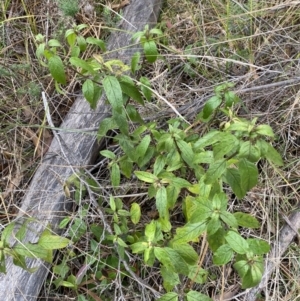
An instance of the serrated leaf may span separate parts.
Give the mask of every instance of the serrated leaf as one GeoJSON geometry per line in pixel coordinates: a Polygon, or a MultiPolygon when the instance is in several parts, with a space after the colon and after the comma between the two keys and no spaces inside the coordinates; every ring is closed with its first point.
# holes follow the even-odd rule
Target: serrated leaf
{"type": "Polygon", "coordinates": [[[187,296],[187,301],[214,301],[206,295],[203,294],[196,291],[193,291],[191,290],[187,293],[186,298],[187,296]]]}
{"type": "Polygon", "coordinates": [[[139,158],[138,157],[137,163],[140,168],[142,168],[148,164],[149,162],[153,157],[155,153],[155,148],[151,146],[149,146],[144,156],[139,158]]]}
{"type": "Polygon", "coordinates": [[[122,107],[121,109],[117,111],[113,110],[113,117],[112,117],[118,126],[120,132],[126,136],[128,136],[129,132],[129,128],[127,119],[125,111],[122,107]]]}
{"type": "Polygon", "coordinates": [[[155,42],[151,40],[150,41],[146,41],[143,45],[143,47],[145,55],[146,58],[149,63],[154,63],[156,61],[158,54],[157,48],[155,42]]]}
{"type": "Polygon", "coordinates": [[[210,247],[213,252],[216,252],[217,249],[224,244],[225,244],[225,237],[226,233],[224,229],[223,230],[223,226],[222,228],[218,229],[218,231],[212,235],[208,235],[207,239],[210,247]]]}
{"type": "Polygon", "coordinates": [[[137,224],[140,220],[141,216],[141,209],[139,205],[140,204],[134,203],[132,203],[130,211],[131,218],[131,222],[132,220],[133,224],[137,224]]]}
{"type": "Polygon", "coordinates": [[[87,43],[91,44],[96,45],[104,52],[106,51],[106,46],[104,41],[103,40],[92,37],[88,37],[86,40],[87,43]]]}
{"type": "Polygon", "coordinates": [[[107,133],[109,130],[116,129],[118,126],[114,119],[112,118],[105,118],[100,122],[99,129],[97,133],[97,137],[98,141],[104,137],[107,133]]]}
{"type": "Polygon", "coordinates": [[[238,233],[230,230],[227,234],[226,233],[225,239],[228,244],[236,253],[241,254],[245,254],[248,252],[249,248],[247,241],[238,233]]]}
{"type": "Polygon", "coordinates": [[[92,74],[94,74],[95,73],[93,69],[89,63],[88,63],[84,60],[77,57],[71,57],[69,60],[71,64],[77,68],[81,68],[83,70],[87,71],[92,74]]]}
{"type": "Polygon", "coordinates": [[[236,221],[235,215],[234,215],[231,213],[227,211],[221,211],[220,216],[220,217],[223,221],[224,222],[229,226],[233,228],[237,228],[238,226],[237,219],[236,221]]]}
{"type": "Polygon", "coordinates": [[[221,227],[221,223],[219,219],[219,216],[217,214],[213,213],[212,218],[211,217],[207,223],[207,231],[208,235],[212,235],[218,231],[221,227]]]}
{"type": "Polygon", "coordinates": [[[246,194],[246,190],[241,186],[241,179],[240,174],[238,170],[234,168],[227,168],[226,172],[224,176],[224,181],[228,184],[229,184],[232,189],[234,193],[237,197],[238,199],[242,199],[246,194]]]}
{"type": "Polygon", "coordinates": [[[142,105],[144,105],[144,102],[141,94],[139,90],[131,78],[127,76],[123,76],[119,78],[119,82],[123,93],[127,95],[137,102],[142,105]]]}
{"type": "Polygon", "coordinates": [[[199,266],[197,265],[192,265],[194,266],[189,266],[189,273],[188,278],[193,280],[196,283],[202,284],[206,283],[207,279],[208,273],[207,271],[201,268],[199,270],[199,266]]]}
{"type": "Polygon", "coordinates": [[[215,130],[212,130],[206,134],[197,141],[195,142],[194,147],[194,148],[198,150],[198,149],[202,149],[206,147],[207,146],[212,145],[219,141],[223,133],[215,130]]]}
{"type": "Polygon", "coordinates": [[[227,91],[224,93],[225,103],[226,107],[231,107],[232,105],[237,103],[240,102],[240,98],[237,96],[235,92],[231,91],[227,91]]]}
{"type": "Polygon", "coordinates": [[[225,155],[232,151],[239,145],[239,141],[238,140],[234,135],[227,133],[223,133],[222,137],[219,142],[215,143],[213,147],[213,152],[214,158],[215,160],[222,159],[224,155],[225,155]]]}
{"type": "Polygon", "coordinates": [[[140,60],[140,56],[141,56],[140,52],[137,52],[132,56],[131,61],[131,71],[133,74],[137,71],[140,70],[141,66],[139,64],[140,60]]]}
{"type": "Polygon", "coordinates": [[[231,247],[227,244],[220,246],[214,254],[213,257],[213,263],[216,265],[224,265],[228,263],[233,257],[233,253],[234,254],[231,247]]]}
{"type": "Polygon", "coordinates": [[[130,245],[130,247],[132,251],[132,253],[136,253],[135,254],[144,252],[148,247],[149,249],[149,244],[146,242],[136,242],[138,243],[134,243],[130,245]]]}
{"type": "Polygon", "coordinates": [[[48,249],[48,250],[44,248],[38,244],[24,243],[26,244],[18,244],[13,247],[14,251],[15,251],[21,256],[23,256],[31,258],[38,258],[44,260],[49,263],[52,263],[53,259],[52,252],[53,251],[48,249]]]}
{"type": "Polygon", "coordinates": [[[159,301],[178,301],[178,294],[174,292],[170,292],[168,293],[167,293],[162,296],[158,299],[156,300],[159,301]]]}
{"type": "Polygon", "coordinates": [[[201,221],[203,222],[193,223],[187,223],[182,227],[176,229],[176,233],[172,241],[175,244],[181,244],[193,241],[198,241],[199,237],[206,229],[206,222],[201,221]]]}
{"type": "Polygon", "coordinates": [[[208,119],[212,114],[215,109],[222,103],[222,98],[220,96],[216,95],[214,96],[212,96],[205,104],[203,110],[203,117],[204,119],[208,119]]]}
{"type": "Polygon", "coordinates": [[[155,175],[157,175],[162,171],[165,166],[166,162],[166,157],[164,155],[160,155],[158,156],[157,156],[153,167],[153,171],[155,175]]]}
{"type": "Polygon", "coordinates": [[[254,145],[249,141],[245,141],[241,143],[241,144],[238,156],[242,158],[244,158],[251,162],[257,162],[260,158],[261,154],[260,149],[256,146],[258,145],[254,145]]]}
{"type": "Polygon", "coordinates": [[[248,191],[255,186],[256,186],[258,179],[258,170],[255,164],[246,160],[247,159],[241,159],[238,164],[238,169],[240,174],[241,180],[241,186],[244,191],[248,191]]]}
{"type": "Polygon", "coordinates": [[[9,242],[9,241],[12,237],[13,229],[14,231],[15,224],[16,223],[12,222],[8,224],[2,232],[1,237],[1,241],[3,241],[5,246],[8,246],[9,242]]]}
{"type": "Polygon", "coordinates": [[[255,128],[255,132],[260,135],[267,136],[272,137],[270,138],[274,138],[274,133],[272,129],[269,125],[263,124],[265,125],[259,125],[255,128]]]}
{"type": "Polygon", "coordinates": [[[225,173],[226,169],[226,160],[224,159],[219,159],[221,160],[216,160],[215,162],[211,164],[206,174],[205,183],[207,184],[211,184],[217,180],[225,173]]]}
{"type": "Polygon", "coordinates": [[[189,265],[196,265],[198,259],[198,255],[197,253],[191,245],[184,243],[186,244],[173,244],[172,247],[173,249],[177,251],[177,252],[185,262],[189,265]]]}
{"type": "Polygon", "coordinates": [[[131,176],[132,175],[133,163],[127,156],[124,157],[125,159],[119,161],[119,163],[120,169],[122,173],[125,177],[129,179],[131,176]]]}
{"type": "Polygon", "coordinates": [[[92,80],[88,79],[83,83],[82,90],[83,94],[85,98],[90,104],[91,108],[95,109],[96,107],[96,103],[94,101],[94,84],[92,80]]]}
{"type": "Polygon", "coordinates": [[[266,241],[259,239],[249,239],[247,240],[249,247],[249,248],[254,254],[259,255],[267,254],[270,250],[270,246],[266,241]]]}
{"type": "Polygon", "coordinates": [[[156,207],[158,211],[161,218],[168,216],[168,208],[167,195],[166,188],[163,186],[162,186],[157,189],[157,190],[155,198],[156,198],[156,207]]]}
{"type": "Polygon", "coordinates": [[[53,235],[48,232],[50,231],[44,231],[41,235],[38,241],[38,245],[42,247],[47,250],[54,250],[64,248],[70,243],[70,240],[64,237],[61,237],[57,235],[53,235]]]}
{"type": "Polygon", "coordinates": [[[100,154],[103,156],[112,160],[116,158],[116,155],[111,151],[107,150],[103,150],[99,152],[101,153],[100,154]]]}
{"type": "Polygon", "coordinates": [[[160,272],[163,279],[163,286],[167,292],[171,291],[176,285],[180,283],[179,277],[178,273],[174,272],[170,270],[164,266],[163,265],[160,269],[160,272]]]}
{"type": "Polygon", "coordinates": [[[283,166],[283,161],[280,155],[274,147],[270,144],[263,140],[259,140],[258,139],[257,144],[261,151],[263,157],[264,157],[270,162],[278,166],[283,166]]]}
{"type": "Polygon", "coordinates": [[[248,270],[244,277],[242,277],[242,288],[244,289],[253,287],[257,285],[260,281],[262,277],[263,269],[263,268],[256,264],[253,264],[248,270]]]}
{"type": "Polygon", "coordinates": [[[115,164],[112,164],[111,169],[111,182],[113,187],[115,188],[119,186],[120,184],[120,172],[119,165],[117,163],[113,163],[115,164]]]}
{"type": "Polygon", "coordinates": [[[179,194],[181,190],[178,186],[168,185],[167,190],[167,200],[168,208],[173,208],[177,201],[179,194]]]}
{"type": "Polygon", "coordinates": [[[79,35],[76,37],[77,43],[82,53],[83,52],[86,50],[87,45],[86,41],[84,37],[80,35],[79,35]]]}
{"type": "Polygon", "coordinates": [[[239,226],[252,229],[251,228],[255,229],[256,228],[260,228],[260,224],[256,218],[255,217],[245,213],[241,212],[235,212],[234,215],[236,219],[239,226]]]}
{"type": "Polygon", "coordinates": [[[250,267],[250,266],[246,260],[240,260],[238,261],[233,265],[235,269],[238,273],[241,278],[243,278],[246,274],[250,267]]]}
{"type": "Polygon", "coordinates": [[[174,272],[179,272],[180,270],[180,274],[187,275],[188,275],[189,271],[188,266],[182,259],[176,250],[173,249],[168,247],[155,247],[154,250],[155,257],[167,268],[174,272]]]}
{"type": "Polygon", "coordinates": [[[180,154],[185,162],[191,167],[195,166],[194,165],[194,153],[192,149],[191,145],[182,140],[176,140],[176,143],[178,147],[180,150],[180,154]]]}
{"type": "Polygon", "coordinates": [[[48,62],[48,67],[50,72],[52,76],[58,83],[62,84],[66,84],[66,76],[64,68],[64,65],[60,57],[55,55],[50,58],[48,62]]]}
{"type": "Polygon", "coordinates": [[[135,154],[137,157],[138,158],[144,157],[150,144],[151,140],[151,139],[150,135],[145,135],[139,144],[136,148],[135,154]]]}
{"type": "Polygon", "coordinates": [[[134,172],[138,179],[147,183],[154,183],[158,181],[158,180],[157,176],[148,172],[140,171],[136,171],[134,172]]]}
{"type": "Polygon", "coordinates": [[[116,77],[112,76],[106,76],[103,80],[102,82],[104,90],[106,94],[107,98],[113,109],[119,112],[121,112],[123,104],[123,100],[122,91],[120,84],[116,77]]]}
{"type": "Polygon", "coordinates": [[[71,47],[74,46],[76,39],[77,36],[73,29],[68,29],[65,33],[65,38],[66,38],[68,43],[71,47]]]}
{"type": "Polygon", "coordinates": [[[144,77],[141,77],[140,80],[141,86],[141,90],[148,102],[150,102],[152,98],[152,91],[148,88],[151,88],[151,84],[148,78],[144,77]]]}

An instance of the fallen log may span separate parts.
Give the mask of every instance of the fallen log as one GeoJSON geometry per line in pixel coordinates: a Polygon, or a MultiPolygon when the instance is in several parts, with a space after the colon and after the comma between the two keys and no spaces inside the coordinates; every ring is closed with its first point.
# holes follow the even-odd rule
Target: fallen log
{"type": "MultiPolygon", "coordinates": [[[[105,103],[104,96],[100,99],[96,109],[92,110],[87,102],[83,97],[79,97],[70,110],[60,128],[56,133],[47,153],[36,172],[27,191],[16,219],[20,225],[29,217],[35,218],[36,222],[30,224],[30,228],[26,234],[24,241],[36,242],[47,224],[51,223],[51,228],[55,230],[68,206],[62,184],[73,174],[75,169],[82,168],[92,164],[100,149],[100,145],[97,141],[95,132],[87,132],[83,129],[98,127],[101,121],[110,114],[110,109],[105,103]]],[[[118,31],[112,33],[107,45],[111,57],[120,59],[125,63],[129,63],[132,55],[141,48],[131,41],[132,33],[143,30],[146,24],[152,25],[156,24],[162,0],[132,0],[124,10],[123,16],[118,31]]],[[[36,272],[30,273],[14,265],[11,260],[7,258],[7,274],[0,274],[0,298],[7,301],[14,300],[21,301],[28,300],[33,301],[37,299],[41,288],[47,276],[50,266],[38,259],[30,259],[26,261],[28,267],[38,267],[36,272]]]]}

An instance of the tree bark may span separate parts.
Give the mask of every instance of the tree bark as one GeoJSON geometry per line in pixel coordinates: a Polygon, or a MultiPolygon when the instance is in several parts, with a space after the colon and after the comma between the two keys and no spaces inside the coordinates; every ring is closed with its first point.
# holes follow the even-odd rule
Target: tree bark
{"type": "MultiPolygon", "coordinates": [[[[49,223],[53,230],[57,232],[57,227],[66,211],[71,204],[67,202],[63,189],[63,183],[74,173],[74,169],[84,168],[92,163],[100,150],[100,145],[97,141],[96,132],[86,131],[85,129],[98,127],[100,122],[110,114],[110,108],[106,105],[104,96],[100,99],[96,109],[92,110],[86,100],[81,95],[75,102],[55,136],[48,151],[37,170],[32,180],[17,217],[18,224],[22,224],[28,216],[34,218],[36,222],[30,223],[24,241],[36,242],[40,234],[49,223]]],[[[121,59],[124,63],[129,63],[132,55],[141,48],[131,41],[132,33],[143,30],[146,23],[151,27],[156,24],[163,0],[131,0],[129,5],[125,8],[119,30],[112,33],[107,44],[110,53],[109,57],[121,59]]],[[[7,301],[14,300],[21,301],[28,300],[32,301],[36,300],[49,271],[50,265],[45,263],[38,259],[27,259],[27,267],[38,267],[36,272],[30,273],[14,265],[11,260],[7,257],[7,274],[0,274],[0,298],[7,301]]]]}

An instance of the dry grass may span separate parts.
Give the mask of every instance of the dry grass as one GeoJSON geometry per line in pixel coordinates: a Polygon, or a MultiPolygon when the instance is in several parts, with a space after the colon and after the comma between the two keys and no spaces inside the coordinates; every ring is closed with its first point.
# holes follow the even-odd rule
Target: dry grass
{"type": "MultiPolygon", "coordinates": [[[[299,85],[300,81],[299,66],[300,45],[298,39],[300,24],[300,1],[239,1],[219,0],[197,1],[187,0],[181,1],[167,0],[164,6],[159,27],[164,29],[165,36],[160,45],[161,58],[152,66],[147,66],[143,71],[151,81],[155,90],[171,102],[191,122],[204,101],[212,94],[215,86],[226,81],[234,82],[236,90],[244,102],[238,113],[248,118],[258,117],[259,122],[270,124],[277,134],[276,146],[284,158],[285,168],[277,169],[265,163],[262,164],[259,185],[249,193],[243,202],[232,201],[231,209],[251,213],[261,221],[262,226],[259,231],[249,231],[244,233],[246,237],[262,237],[274,245],[278,244],[278,234],[286,216],[299,208],[299,194],[300,162],[299,158],[300,134],[299,85]]],[[[77,92],[76,80],[71,80],[64,96],[57,94],[49,76],[35,58],[35,47],[34,36],[38,33],[47,33],[49,37],[59,37],[63,30],[60,16],[49,15],[53,8],[34,1],[5,0],[0,5],[0,88],[0,216],[2,225],[6,225],[13,218],[30,182],[30,178],[51,142],[51,131],[45,128],[45,118],[41,98],[41,91],[46,91],[51,97],[51,111],[55,122],[58,126],[72,103],[77,92]]],[[[78,212],[73,213],[73,223],[78,217],[88,225],[87,233],[73,246],[76,256],[68,255],[68,265],[74,273],[82,266],[85,256],[94,254],[103,276],[109,274],[115,276],[115,285],[107,279],[101,282],[90,274],[89,280],[97,284],[103,300],[115,300],[123,294],[123,300],[135,300],[133,290],[138,294],[138,286],[131,278],[121,279],[122,271],[109,256],[113,251],[109,248],[101,250],[104,257],[98,258],[98,252],[90,250],[91,225],[101,223],[100,218],[90,203],[82,202],[78,212]]],[[[273,273],[268,285],[256,300],[279,301],[300,300],[300,287],[299,240],[294,240],[273,273]]],[[[212,266],[210,253],[203,252],[203,267],[209,271],[208,282],[204,285],[196,287],[200,292],[208,294],[218,300],[245,300],[237,279],[230,266],[218,268],[212,266]]],[[[143,204],[143,218],[146,223],[156,214],[144,200],[144,190],[124,181],[122,187],[114,194],[121,195],[134,195],[129,198],[122,198],[126,207],[136,200],[143,204]]],[[[105,15],[100,4],[96,10],[96,18],[91,18],[82,11],[76,16],[76,21],[90,24],[89,34],[104,37],[109,33],[97,30],[100,23],[115,26],[108,23],[112,16],[105,15]]],[[[142,278],[157,290],[161,289],[161,281],[156,268],[146,268],[138,257],[133,257],[131,263],[142,278]]],[[[55,290],[50,277],[41,300],[50,295],[59,300],[75,298],[76,294],[70,290],[62,288],[55,290]]],[[[105,195],[111,193],[105,162],[99,161],[93,170],[94,177],[106,187],[105,195]]],[[[146,109],[158,115],[162,111],[164,120],[171,115],[167,107],[158,97],[157,102],[146,109]]],[[[144,291],[136,300],[151,300],[152,296],[144,291]]],[[[101,4],[117,4],[121,1],[101,1],[101,4]]],[[[87,296],[87,292],[82,289],[81,293],[87,296]]],[[[199,250],[207,247],[199,245],[199,250]]],[[[94,198],[103,198],[100,194],[94,198]]],[[[58,264],[62,257],[57,257],[58,264]]],[[[115,146],[108,145],[112,150],[115,146]]]]}

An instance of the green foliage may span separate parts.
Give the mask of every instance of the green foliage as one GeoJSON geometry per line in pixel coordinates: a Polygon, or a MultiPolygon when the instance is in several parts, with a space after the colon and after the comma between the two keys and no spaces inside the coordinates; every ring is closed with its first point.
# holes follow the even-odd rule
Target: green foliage
{"type": "MultiPolygon", "coordinates": [[[[263,271],[263,255],[269,251],[269,245],[261,239],[246,239],[241,234],[240,228],[259,228],[259,222],[251,215],[241,212],[230,212],[228,186],[239,201],[258,183],[258,161],[264,159],[277,166],[283,166],[282,158],[272,145],[274,134],[270,126],[258,124],[257,119],[249,120],[237,117],[233,106],[241,100],[232,90],[234,84],[226,83],[215,87],[215,95],[209,99],[197,117],[196,123],[200,122],[206,125],[207,132],[201,135],[190,126],[178,119],[169,119],[167,129],[159,128],[156,122],[144,123],[134,104],[142,105],[153,97],[150,82],[145,76],[134,80],[129,74],[135,74],[144,66],[140,62],[141,54],[135,53],[129,67],[119,60],[104,60],[101,53],[88,58],[83,55],[89,47],[97,47],[97,51],[107,51],[104,42],[94,38],[85,38],[80,34],[85,25],[79,25],[65,32],[67,48],[54,39],[46,43],[41,35],[36,36],[37,47],[36,55],[42,65],[47,68],[57,85],[67,84],[69,71],[74,69],[81,80],[83,94],[92,108],[96,108],[98,99],[104,92],[111,107],[111,116],[101,122],[97,136],[99,140],[111,130],[119,132],[113,138],[120,150],[117,154],[109,150],[103,150],[99,153],[107,160],[112,188],[116,190],[124,179],[134,177],[146,187],[148,195],[158,213],[158,218],[147,223],[141,218],[141,205],[136,202],[126,207],[119,198],[111,196],[104,212],[110,216],[111,231],[96,224],[90,225],[92,236],[88,243],[93,256],[87,254],[83,266],[76,275],[65,264],[76,255],[71,252],[65,254],[61,264],[55,266],[53,271],[57,276],[55,287],[63,286],[78,291],[90,268],[104,286],[116,276],[115,269],[120,269],[124,278],[127,271],[118,259],[127,260],[128,251],[138,255],[144,265],[152,266],[158,262],[166,293],[158,300],[179,300],[176,287],[181,284],[183,275],[192,283],[204,284],[207,280],[208,272],[199,265],[199,255],[195,247],[203,235],[213,255],[213,263],[219,267],[231,263],[242,280],[243,289],[253,286],[260,281],[263,271]],[[185,218],[185,223],[177,228],[172,221],[172,212],[175,207],[181,211],[185,218]],[[100,244],[112,250],[106,258],[94,260],[100,244]],[[221,120],[219,127],[210,127],[212,123],[217,124],[221,120]],[[110,272],[102,272],[108,267],[112,268],[110,272]],[[132,121],[137,126],[132,131],[132,121]]],[[[70,240],[52,235],[48,229],[44,231],[37,244],[26,244],[9,247],[8,240],[14,228],[10,225],[3,231],[0,246],[1,269],[5,271],[4,258],[8,255],[13,256],[15,264],[26,268],[24,256],[33,256],[52,262],[52,249],[64,247],[70,240]]],[[[76,190],[73,197],[78,205],[89,189],[98,190],[97,183],[82,172],[71,176],[65,183],[63,188],[67,197],[71,197],[71,189],[76,190]]],[[[144,31],[134,34],[133,39],[141,42],[147,62],[154,63],[159,56],[156,41],[162,34],[161,30],[145,27],[144,31]]],[[[60,222],[60,229],[68,228],[69,239],[76,244],[86,233],[88,226],[84,221],[89,209],[82,205],[77,217],[67,217],[60,222]]],[[[191,289],[184,292],[185,300],[212,300],[208,297],[191,289]]],[[[17,232],[16,236],[20,241],[24,236],[25,227],[17,232]]]]}

